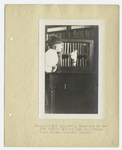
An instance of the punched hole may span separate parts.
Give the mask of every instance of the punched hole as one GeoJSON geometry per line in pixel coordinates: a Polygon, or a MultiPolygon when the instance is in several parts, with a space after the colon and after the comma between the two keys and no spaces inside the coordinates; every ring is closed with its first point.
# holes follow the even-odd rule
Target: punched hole
{"type": "Polygon", "coordinates": [[[9,115],[10,116],[12,116],[11,112],[9,115]]]}
{"type": "Polygon", "coordinates": [[[13,39],[14,38],[10,38],[11,42],[13,39]]]}

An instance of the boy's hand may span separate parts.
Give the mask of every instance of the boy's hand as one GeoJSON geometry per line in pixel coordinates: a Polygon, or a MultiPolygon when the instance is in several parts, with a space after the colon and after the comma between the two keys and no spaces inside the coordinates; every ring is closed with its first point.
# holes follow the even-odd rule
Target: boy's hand
{"type": "Polygon", "coordinates": [[[52,72],[55,72],[57,69],[57,65],[53,65],[55,66],[52,66],[52,72]]]}

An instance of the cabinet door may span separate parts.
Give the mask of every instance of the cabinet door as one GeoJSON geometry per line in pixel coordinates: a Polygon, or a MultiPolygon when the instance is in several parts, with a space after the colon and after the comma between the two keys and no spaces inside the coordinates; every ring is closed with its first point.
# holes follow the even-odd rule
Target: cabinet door
{"type": "Polygon", "coordinates": [[[60,55],[59,60],[60,60],[59,63],[59,72],[74,73],[85,73],[92,72],[93,70],[93,63],[94,47],[94,40],[89,40],[77,39],[73,40],[75,39],[63,39],[63,47],[62,52],[58,55],[60,55]],[[76,60],[72,59],[71,54],[72,52],[76,52],[76,60]]]}

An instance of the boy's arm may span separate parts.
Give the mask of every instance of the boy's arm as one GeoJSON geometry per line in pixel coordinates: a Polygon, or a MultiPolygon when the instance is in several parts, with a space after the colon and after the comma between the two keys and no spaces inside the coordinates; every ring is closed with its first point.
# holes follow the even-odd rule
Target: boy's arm
{"type": "Polygon", "coordinates": [[[55,66],[46,66],[46,71],[47,73],[56,72],[57,68],[57,65],[53,65],[55,66]]]}

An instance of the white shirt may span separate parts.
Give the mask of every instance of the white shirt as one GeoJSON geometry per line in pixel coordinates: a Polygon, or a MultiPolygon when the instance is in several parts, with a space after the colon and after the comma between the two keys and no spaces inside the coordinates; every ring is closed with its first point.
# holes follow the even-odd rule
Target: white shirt
{"type": "Polygon", "coordinates": [[[53,71],[52,70],[52,66],[56,65],[58,62],[58,58],[57,51],[52,49],[49,49],[45,54],[45,64],[46,70],[44,71],[49,72],[53,71]]]}

